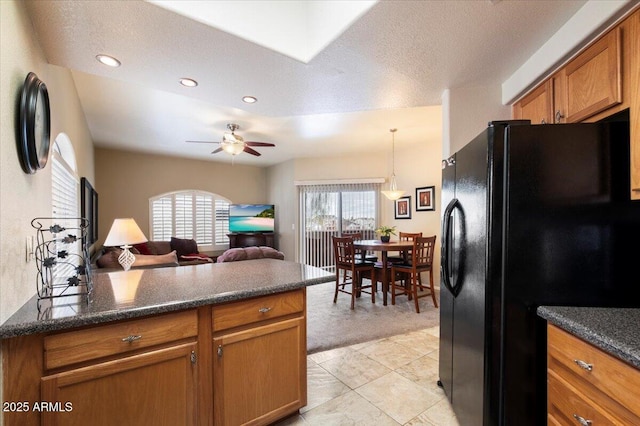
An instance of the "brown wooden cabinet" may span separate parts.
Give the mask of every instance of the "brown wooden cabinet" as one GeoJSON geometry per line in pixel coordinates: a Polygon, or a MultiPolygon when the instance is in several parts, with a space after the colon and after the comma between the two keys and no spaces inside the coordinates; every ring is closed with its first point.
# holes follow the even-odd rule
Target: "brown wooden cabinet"
{"type": "Polygon", "coordinates": [[[197,417],[195,398],[197,391],[197,310],[189,310],[180,312],[59,333],[44,336],[44,367],[41,382],[41,401],[69,403],[69,410],[55,411],[42,411],[42,425],[103,425],[174,424],[195,425],[197,417]]]}
{"type": "Polygon", "coordinates": [[[613,28],[595,40],[574,58],[513,105],[513,119],[529,119],[535,124],[541,123],[544,116],[546,123],[555,123],[594,122],[629,108],[631,149],[631,199],[640,199],[640,7],[613,28]]]}
{"type": "Polygon", "coordinates": [[[548,400],[547,404],[548,424],[561,425],[592,424],[623,425],[640,424],[640,371],[584,341],[552,325],[548,325],[548,400]]]}
{"type": "Polygon", "coordinates": [[[553,88],[553,81],[549,79],[531,92],[514,105],[513,112],[514,119],[527,119],[531,120],[532,124],[549,124],[553,122],[554,97],[553,88]]]}
{"type": "Polygon", "coordinates": [[[304,313],[304,289],[284,294],[228,304],[213,310],[212,326],[213,330],[214,425],[264,425],[295,412],[306,404],[306,321],[304,313]]]}
{"type": "Polygon", "coordinates": [[[82,426],[87,425],[139,425],[148,424],[195,425],[197,420],[196,398],[197,388],[196,343],[186,343],[83,367],[45,376],[41,383],[41,401],[69,403],[68,411],[42,413],[42,425],[82,426]]]}
{"type": "Polygon", "coordinates": [[[3,413],[4,425],[32,425],[212,425],[268,424],[293,413],[306,404],[306,291],[301,289],[233,302],[134,319],[117,321],[58,332],[22,336],[2,340],[3,378],[3,401],[24,402],[21,412],[11,407],[3,413]]]}
{"type": "Polygon", "coordinates": [[[583,121],[622,102],[622,35],[622,29],[618,27],[605,35],[512,106],[514,119],[529,119],[533,124],[572,123],[583,121]]]}
{"type": "Polygon", "coordinates": [[[271,232],[248,232],[244,233],[231,233],[227,234],[230,242],[229,248],[239,248],[253,246],[266,246],[276,248],[275,243],[275,233],[271,232]]]}
{"type": "Polygon", "coordinates": [[[616,28],[608,33],[571,61],[557,73],[554,80],[560,80],[558,84],[563,87],[557,95],[562,99],[557,102],[559,106],[556,110],[556,123],[560,122],[573,123],[582,121],[598,113],[606,110],[622,102],[621,47],[621,28],[616,28]]]}

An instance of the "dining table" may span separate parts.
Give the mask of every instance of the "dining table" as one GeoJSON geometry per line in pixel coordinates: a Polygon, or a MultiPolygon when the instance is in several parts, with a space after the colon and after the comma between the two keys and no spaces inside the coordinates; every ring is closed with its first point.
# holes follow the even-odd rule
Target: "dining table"
{"type": "Polygon", "coordinates": [[[388,252],[403,251],[409,250],[413,248],[413,241],[394,241],[384,242],[380,240],[355,240],[353,243],[355,249],[360,250],[381,252],[381,259],[379,263],[382,274],[383,298],[383,305],[387,306],[387,297],[389,286],[389,278],[390,262],[387,261],[388,256],[388,252]]]}

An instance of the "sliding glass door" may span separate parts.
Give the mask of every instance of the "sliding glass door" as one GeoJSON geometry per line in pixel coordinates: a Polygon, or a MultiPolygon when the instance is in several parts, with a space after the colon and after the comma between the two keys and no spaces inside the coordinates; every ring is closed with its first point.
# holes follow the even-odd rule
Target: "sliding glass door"
{"type": "Polygon", "coordinates": [[[300,261],[307,264],[331,270],[334,266],[333,250],[331,237],[354,232],[361,233],[363,239],[375,239],[375,230],[378,224],[380,183],[355,183],[353,184],[305,185],[300,186],[300,210],[301,214],[300,239],[300,261]]]}

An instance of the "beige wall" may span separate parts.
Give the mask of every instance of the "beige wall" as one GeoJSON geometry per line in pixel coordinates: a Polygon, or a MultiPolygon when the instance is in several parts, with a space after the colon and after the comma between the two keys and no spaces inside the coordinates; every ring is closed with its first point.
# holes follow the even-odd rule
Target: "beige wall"
{"type": "MultiPolygon", "coordinates": [[[[423,235],[436,235],[438,243],[435,258],[434,279],[439,285],[440,193],[441,179],[442,137],[439,125],[441,118],[440,107],[435,107],[429,119],[434,120],[434,132],[417,141],[405,141],[409,147],[403,147],[401,143],[396,144],[395,165],[398,187],[407,191],[406,195],[411,197],[412,208],[411,219],[394,220],[394,202],[382,197],[381,222],[406,232],[423,232],[423,235]],[[436,199],[435,211],[415,211],[415,188],[435,185],[436,199]]],[[[287,255],[287,260],[298,260],[296,255],[298,250],[297,231],[300,222],[297,214],[298,192],[293,181],[309,181],[339,179],[380,178],[389,178],[392,170],[392,160],[390,152],[372,154],[322,158],[309,158],[297,159],[271,167],[269,173],[269,189],[272,202],[288,206],[277,211],[280,247],[287,255]]]]}
{"type": "Polygon", "coordinates": [[[96,148],[95,153],[96,178],[94,187],[98,193],[99,201],[99,245],[104,240],[114,219],[120,217],[133,217],[149,239],[149,198],[163,193],[180,190],[200,190],[219,194],[234,203],[268,203],[267,169],[250,166],[155,155],[100,148],[96,148]]]}
{"type": "Polygon", "coordinates": [[[36,235],[29,222],[35,217],[50,217],[52,213],[51,204],[51,164],[34,174],[25,174],[20,166],[16,145],[16,133],[15,120],[18,113],[16,105],[27,72],[35,72],[48,87],[51,109],[51,141],[61,132],[66,133],[73,144],[78,165],[78,174],[93,179],[93,151],[91,139],[70,72],[65,69],[49,65],[33,33],[33,29],[23,4],[19,2],[2,0],[0,4],[0,134],[2,142],[0,148],[0,253],[2,259],[0,266],[0,323],[4,321],[36,293],[36,269],[33,261],[27,263],[25,259],[26,238],[36,235]]]}
{"type": "Polygon", "coordinates": [[[285,254],[285,260],[296,261],[297,245],[296,233],[298,217],[298,204],[297,193],[293,185],[295,161],[291,160],[268,168],[268,195],[269,203],[275,204],[276,224],[276,231],[278,243],[278,249],[285,254]]]}
{"type": "Polygon", "coordinates": [[[499,84],[494,86],[479,86],[450,89],[445,90],[442,99],[443,118],[442,159],[447,158],[459,150],[486,128],[489,121],[496,120],[507,120],[511,118],[511,106],[501,104],[501,88],[499,84]]]}

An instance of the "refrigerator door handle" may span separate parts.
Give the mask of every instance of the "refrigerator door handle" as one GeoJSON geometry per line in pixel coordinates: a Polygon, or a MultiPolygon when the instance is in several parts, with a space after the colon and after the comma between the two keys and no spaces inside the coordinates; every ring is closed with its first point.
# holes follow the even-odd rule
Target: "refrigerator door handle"
{"type": "Polygon", "coordinates": [[[453,211],[459,203],[458,199],[454,198],[447,206],[443,215],[443,222],[441,256],[441,272],[443,284],[455,298],[457,294],[452,285],[450,278],[450,262],[451,226],[451,222],[453,211]]]}

